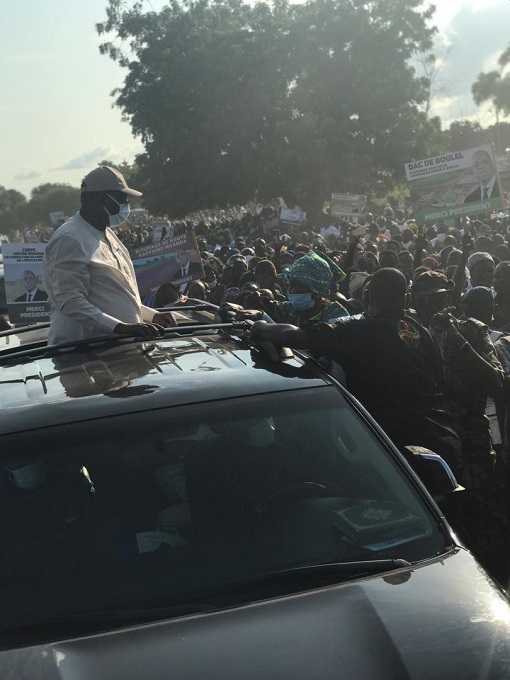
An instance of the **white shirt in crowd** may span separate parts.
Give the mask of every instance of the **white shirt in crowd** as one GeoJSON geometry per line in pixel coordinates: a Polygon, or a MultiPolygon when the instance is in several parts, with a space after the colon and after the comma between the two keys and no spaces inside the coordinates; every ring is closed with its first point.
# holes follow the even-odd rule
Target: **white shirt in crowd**
{"type": "Polygon", "coordinates": [[[135,323],[152,320],[156,311],[141,304],[133,266],[128,251],[110,228],[106,228],[105,232],[96,229],[77,213],[54,233],[46,247],[43,263],[43,283],[50,301],[50,328],[48,344],[78,340],[113,332],[118,323],[135,323]]]}
{"type": "Polygon", "coordinates": [[[445,240],[447,234],[440,233],[433,239],[432,239],[431,243],[435,248],[437,247],[441,247],[445,240]]]}
{"type": "Polygon", "coordinates": [[[340,230],[336,227],[334,225],[330,225],[324,228],[321,228],[320,233],[320,235],[324,238],[326,238],[331,235],[338,237],[340,236],[340,230]]]}

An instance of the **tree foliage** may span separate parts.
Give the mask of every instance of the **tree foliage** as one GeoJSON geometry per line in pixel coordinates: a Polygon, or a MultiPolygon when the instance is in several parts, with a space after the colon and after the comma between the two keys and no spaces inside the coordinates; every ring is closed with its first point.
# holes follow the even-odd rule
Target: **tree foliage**
{"type": "Polygon", "coordinates": [[[0,234],[6,234],[12,229],[17,229],[21,227],[23,223],[23,217],[22,213],[26,203],[26,199],[24,195],[16,190],[12,189],[7,189],[0,185],[0,234]]]}
{"type": "Polygon", "coordinates": [[[253,5],[241,0],[172,0],[159,13],[142,11],[142,2],[130,6],[121,0],[109,0],[106,22],[98,25],[98,32],[106,37],[101,51],[120,62],[128,71],[123,86],[115,91],[116,102],[146,150],[137,160],[147,206],[154,212],[181,215],[193,209],[279,195],[308,207],[318,206],[331,191],[386,190],[401,173],[405,160],[427,154],[440,137],[438,121],[430,121],[420,109],[427,92],[426,78],[417,78],[409,62],[412,55],[430,49],[433,31],[426,25],[432,11],[422,11],[422,0],[311,0],[303,5],[289,4],[284,0],[253,5]]]}
{"type": "Polygon", "coordinates": [[[30,227],[41,225],[50,225],[49,212],[63,211],[65,216],[69,216],[73,214],[79,209],[80,201],[80,189],[76,188],[64,183],[44,183],[32,189],[30,199],[23,208],[24,227],[30,227]]]}
{"type": "Polygon", "coordinates": [[[6,189],[0,185],[0,234],[8,235],[10,231],[38,226],[50,226],[49,212],[63,211],[67,217],[79,209],[80,201],[80,190],[67,184],[55,183],[44,183],[32,189],[29,201],[22,193],[12,189],[6,189]]]}
{"type": "Polygon", "coordinates": [[[467,120],[461,120],[452,122],[447,132],[449,140],[448,148],[453,151],[471,148],[488,143],[492,141],[489,136],[486,130],[484,130],[478,122],[474,122],[467,120]]]}
{"type": "Polygon", "coordinates": [[[474,102],[479,105],[487,101],[491,102],[494,108],[496,115],[496,119],[498,122],[500,114],[510,115],[510,72],[507,72],[507,68],[510,64],[510,45],[500,56],[498,62],[500,70],[479,73],[475,82],[472,86],[471,90],[474,102]]]}

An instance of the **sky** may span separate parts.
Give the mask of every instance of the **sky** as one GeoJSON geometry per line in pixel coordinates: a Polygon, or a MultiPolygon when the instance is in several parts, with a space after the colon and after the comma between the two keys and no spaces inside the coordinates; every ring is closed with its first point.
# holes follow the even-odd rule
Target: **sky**
{"type": "MultiPolygon", "coordinates": [[[[94,26],[105,19],[107,0],[1,0],[2,18],[0,25],[0,64],[2,75],[2,95],[0,99],[0,186],[20,191],[28,197],[32,188],[46,182],[65,182],[78,187],[83,176],[101,160],[107,159],[113,162],[131,161],[142,148],[140,141],[133,137],[128,123],[122,120],[121,110],[113,106],[112,90],[122,85],[126,72],[108,57],[99,54],[101,40],[94,26]]],[[[445,122],[462,118],[478,120],[485,125],[493,123],[494,117],[488,106],[478,109],[471,100],[470,88],[479,72],[496,68],[498,56],[510,42],[510,0],[436,0],[436,12],[433,22],[439,29],[436,52],[441,58],[439,71],[434,84],[434,100],[431,114],[440,116],[445,122]]],[[[158,10],[165,4],[165,0],[142,0],[147,10],[158,10]]]]}

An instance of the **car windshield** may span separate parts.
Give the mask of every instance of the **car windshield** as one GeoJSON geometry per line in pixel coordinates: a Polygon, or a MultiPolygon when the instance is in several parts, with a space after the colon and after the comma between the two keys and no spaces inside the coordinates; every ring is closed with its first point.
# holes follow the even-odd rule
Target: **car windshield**
{"type": "Polygon", "coordinates": [[[445,552],[445,540],[430,509],[396,459],[334,387],[323,386],[112,417],[7,436],[2,451],[0,501],[2,602],[0,628],[74,614],[182,604],[280,570],[347,561],[399,558],[414,562],[445,552]]]}

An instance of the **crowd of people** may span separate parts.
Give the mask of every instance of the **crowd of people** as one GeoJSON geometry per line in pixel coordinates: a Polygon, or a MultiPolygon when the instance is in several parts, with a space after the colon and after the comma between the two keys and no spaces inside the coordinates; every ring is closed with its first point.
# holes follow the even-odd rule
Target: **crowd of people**
{"type": "Polygon", "coordinates": [[[274,210],[268,210],[265,217],[177,225],[181,229],[195,228],[205,275],[181,288],[169,282],[160,287],[153,306],[160,308],[189,304],[189,298],[218,304],[222,317],[253,321],[252,339],[277,355],[280,347],[308,349],[359,399],[402,451],[406,445],[419,445],[437,452],[447,460],[467,493],[456,517],[458,531],[469,546],[495,571],[510,543],[508,494],[510,479],[510,423],[507,394],[510,377],[510,274],[509,215],[501,214],[485,219],[460,218],[454,225],[441,223],[421,228],[401,210],[387,206],[379,217],[367,213],[354,224],[346,220],[332,220],[318,228],[276,224],[274,210]]]}
{"type": "Polygon", "coordinates": [[[442,455],[466,490],[450,519],[463,540],[503,582],[510,574],[499,571],[510,566],[510,387],[510,216],[505,212],[479,219],[461,218],[456,222],[420,227],[403,209],[386,206],[379,216],[365,212],[354,221],[322,215],[320,224],[280,222],[278,205],[196,215],[176,223],[151,222],[143,212],[130,211],[129,198],[140,196],[116,170],[103,166],[86,175],[81,186],[81,209],[50,237],[43,261],[43,280],[50,302],[50,341],[66,343],[111,332],[152,339],[177,322],[170,309],[202,300],[216,305],[221,318],[252,322],[251,339],[277,360],[283,347],[307,350],[362,403],[406,456],[408,446],[422,446],[442,455]],[[193,280],[183,284],[168,278],[149,300],[140,301],[129,251],[138,227],[140,244],[155,242],[193,230],[203,266],[193,267],[193,280]]]}

